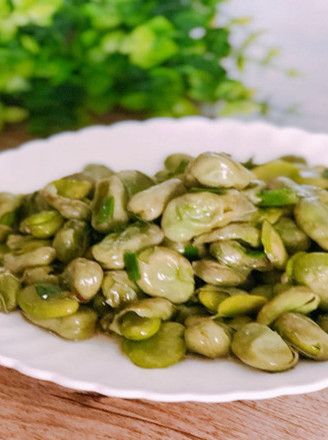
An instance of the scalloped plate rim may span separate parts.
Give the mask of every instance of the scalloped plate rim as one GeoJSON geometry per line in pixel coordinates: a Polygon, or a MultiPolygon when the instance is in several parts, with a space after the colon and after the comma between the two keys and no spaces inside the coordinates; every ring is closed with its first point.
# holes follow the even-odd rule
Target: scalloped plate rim
{"type": "Polygon", "coordinates": [[[196,392],[173,394],[166,394],[141,390],[130,390],[126,391],[101,385],[95,382],[88,382],[76,381],[62,376],[53,372],[33,368],[12,358],[8,358],[4,356],[0,355],[0,365],[7,368],[11,368],[26,376],[36,379],[49,382],[81,392],[95,392],[105,396],[117,398],[132,399],[141,399],[153,401],[172,403],[177,402],[223,403],[241,400],[263,400],[282,396],[295,395],[320,391],[328,387],[328,378],[321,381],[309,384],[286,387],[276,388],[269,390],[258,391],[254,392],[250,391],[244,391],[214,395],[209,395],[196,392]]]}

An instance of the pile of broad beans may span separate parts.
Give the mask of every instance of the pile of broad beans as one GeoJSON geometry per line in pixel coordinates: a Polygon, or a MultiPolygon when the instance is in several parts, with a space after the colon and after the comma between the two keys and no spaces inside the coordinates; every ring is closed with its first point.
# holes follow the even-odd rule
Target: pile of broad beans
{"type": "Polygon", "coordinates": [[[7,313],[19,308],[27,320],[66,339],[79,340],[90,338],[98,331],[121,340],[122,350],[136,365],[147,368],[167,367],[183,359],[187,352],[210,358],[234,356],[247,365],[266,371],[282,371],[292,368],[301,356],[316,360],[328,360],[328,184],[328,172],[323,166],[310,167],[302,157],[287,156],[259,165],[249,162],[241,165],[226,154],[204,153],[195,158],[182,154],[174,154],[166,158],[163,169],[152,178],[136,170],[113,171],[103,165],[89,164],[81,172],[51,182],[39,191],[25,195],[0,193],[0,310],[7,313]]]}

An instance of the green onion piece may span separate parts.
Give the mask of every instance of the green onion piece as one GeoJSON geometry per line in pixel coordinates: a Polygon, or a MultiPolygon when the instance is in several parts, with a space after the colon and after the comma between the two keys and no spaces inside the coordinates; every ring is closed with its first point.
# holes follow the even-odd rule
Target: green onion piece
{"type": "Polygon", "coordinates": [[[186,246],[186,247],[183,254],[186,258],[192,261],[195,260],[199,259],[199,251],[197,247],[193,246],[186,246]]]}
{"type": "Polygon", "coordinates": [[[247,161],[242,163],[242,164],[245,168],[250,169],[250,170],[256,166],[258,165],[254,162],[254,157],[250,157],[247,161]]]}
{"type": "Polygon", "coordinates": [[[141,276],[138,263],[136,254],[131,252],[126,252],[124,255],[124,259],[126,270],[130,279],[135,282],[139,280],[141,276]]]}
{"type": "Polygon", "coordinates": [[[188,167],[189,161],[182,160],[175,170],[174,173],[175,175],[182,174],[185,172],[187,165],[188,167]]]}
{"type": "Polygon", "coordinates": [[[58,192],[58,195],[71,199],[81,200],[88,195],[91,189],[91,184],[87,181],[82,181],[66,178],[64,178],[59,180],[52,182],[55,186],[58,192]]]}
{"type": "Polygon", "coordinates": [[[57,285],[55,284],[45,283],[43,284],[39,284],[34,286],[36,291],[40,298],[45,299],[46,299],[50,296],[55,296],[63,290],[57,285]]]}
{"type": "Polygon", "coordinates": [[[261,200],[258,206],[282,206],[294,204],[298,203],[299,199],[298,195],[293,189],[287,188],[281,188],[279,189],[269,190],[260,192],[258,195],[261,200]]]}
{"type": "Polygon", "coordinates": [[[108,221],[112,220],[114,211],[115,203],[115,198],[111,196],[106,199],[102,205],[99,210],[97,221],[97,224],[101,224],[108,221]]]}

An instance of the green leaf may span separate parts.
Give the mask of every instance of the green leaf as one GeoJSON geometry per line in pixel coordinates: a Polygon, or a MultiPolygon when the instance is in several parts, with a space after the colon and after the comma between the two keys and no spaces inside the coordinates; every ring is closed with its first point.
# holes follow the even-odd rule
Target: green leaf
{"type": "Polygon", "coordinates": [[[117,27],[121,23],[121,19],[120,15],[117,10],[116,6],[114,2],[98,3],[88,1],[83,7],[83,11],[85,15],[89,17],[93,26],[97,29],[109,29],[117,27]]]}
{"type": "Polygon", "coordinates": [[[206,34],[205,40],[207,44],[208,50],[212,51],[217,56],[215,57],[221,58],[225,57],[229,54],[230,50],[229,35],[229,30],[221,28],[219,29],[209,29],[206,34]]]}
{"type": "Polygon", "coordinates": [[[207,24],[211,14],[201,14],[196,10],[184,10],[179,12],[172,17],[172,20],[176,27],[186,32],[190,32],[193,28],[201,28],[207,26],[207,24]]]}
{"type": "Polygon", "coordinates": [[[144,69],[148,69],[158,65],[170,58],[178,52],[179,48],[172,38],[174,29],[171,23],[163,16],[158,16],[135,28],[129,36],[127,36],[122,46],[122,52],[128,54],[131,62],[136,65],[144,69]]]}
{"type": "Polygon", "coordinates": [[[105,35],[104,36],[101,41],[101,46],[102,50],[106,53],[112,53],[119,52],[122,44],[124,40],[126,34],[124,32],[120,31],[115,31],[117,32],[111,32],[105,35]]]}
{"type": "Polygon", "coordinates": [[[97,220],[97,224],[102,224],[102,223],[110,221],[113,217],[114,210],[115,206],[115,201],[114,197],[108,197],[104,202],[101,207],[98,214],[97,220]]]}
{"type": "MultiPolygon", "coordinates": [[[[139,112],[139,116],[168,116],[177,117],[198,114],[203,104],[220,102],[226,113],[244,112],[256,103],[252,101],[253,91],[232,79],[230,73],[223,68],[222,58],[230,57],[237,61],[242,70],[250,60],[244,54],[249,45],[255,42],[261,32],[249,34],[240,48],[233,48],[230,43],[232,27],[244,27],[249,21],[249,17],[235,17],[227,24],[217,24],[216,16],[220,17],[222,0],[85,0],[0,0],[0,128],[7,123],[15,123],[27,119],[28,130],[34,134],[43,135],[62,130],[78,128],[93,121],[95,115],[101,115],[116,107],[139,112]]],[[[274,52],[269,52],[264,59],[257,59],[257,64],[268,63],[274,52]]],[[[297,72],[292,70],[286,72],[281,69],[287,75],[296,76],[297,72]]],[[[259,111],[265,109],[259,105],[259,111]]]]}

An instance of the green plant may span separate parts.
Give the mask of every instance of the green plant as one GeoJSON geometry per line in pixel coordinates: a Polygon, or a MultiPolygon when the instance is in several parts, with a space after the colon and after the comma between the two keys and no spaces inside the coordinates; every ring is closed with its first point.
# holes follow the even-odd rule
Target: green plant
{"type": "MultiPolygon", "coordinates": [[[[0,126],[27,118],[29,131],[42,134],[83,125],[91,121],[94,115],[105,113],[115,107],[140,112],[146,116],[172,116],[176,117],[199,113],[201,105],[221,101],[226,104],[226,112],[259,107],[253,98],[253,91],[231,78],[222,64],[223,59],[234,53],[229,42],[231,24],[216,28],[213,21],[222,0],[13,0],[0,0],[0,126]]],[[[243,20],[234,20],[234,26],[243,25],[243,20]]]]}

